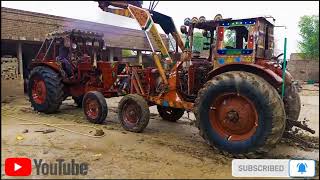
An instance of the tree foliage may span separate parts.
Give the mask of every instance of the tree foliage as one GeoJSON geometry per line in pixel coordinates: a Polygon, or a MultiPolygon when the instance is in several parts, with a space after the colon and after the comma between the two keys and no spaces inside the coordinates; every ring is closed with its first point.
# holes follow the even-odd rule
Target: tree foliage
{"type": "MultiPolygon", "coordinates": [[[[194,51],[202,52],[203,50],[203,44],[205,40],[205,39],[202,34],[201,32],[194,32],[193,37],[193,45],[192,49],[194,53],[194,51]]],[[[183,35],[181,36],[183,40],[183,42],[186,42],[186,36],[185,34],[181,34],[183,35]]]]}
{"type": "Polygon", "coordinates": [[[194,32],[193,39],[193,51],[195,51],[202,52],[203,50],[204,37],[203,36],[201,32],[194,32]]]}
{"type": "Polygon", "coordinates": [[[122,52],[122,57],[129,57],[134,55],[132,51],[132,50],[123,49],[122,52]]]}
{"type": "Polygon", "coordinates": [[[307,58],[315,59],[319,59],[319,15],[315,15],[311,16],[302,16],[300,19],[299,24],[300,34],[303,40],[299,42],[299,48],[301,52],[307,58]]]}
{"type": "Polygon", "coordinates": [[[225,31],[224,44],[225,48],[227,46],[235,47],[236,46],[235,31],[231,30],[227,30],[228,31],[225,31]]]}

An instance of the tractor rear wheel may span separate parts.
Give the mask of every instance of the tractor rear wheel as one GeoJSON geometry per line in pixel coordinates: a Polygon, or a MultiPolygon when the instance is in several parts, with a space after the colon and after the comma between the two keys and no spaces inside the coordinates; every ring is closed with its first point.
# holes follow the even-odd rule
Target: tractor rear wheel
{"type": "Polygon", "coordinates": [[[103,123],[106,118],[108,113],[108,109],[107,104],[105,98],[100,92],[96,91],[88,91],[84,96],[83,100],[82,105],[86,118],[91,122],[96,124],[100,124],[103,123]]]}
{"type": "Polygon", "coordinates": [[[150,116],[149,106],[142,96],[140,96],[136,94],[128,94],[123,97],[119,103],[118,110],[118,118],[123,128],[128,131],[135,132],[141,132],[145,129],[149,122],[150,116]]]}
{"type": "Polygon", "coordinates": [[[30,74],[28,84],[28,92],[29,100],[34,110],[41,112],[48,113],[52,113],[56,112],[59,108],[63,100],[63,96],[64,94],[63,89],[63,85],[61,76],[53,70],[48,67],[40,66],[33,68],[30,74]]]}
{"type": "Polygon", "coordinates": [[[242,155],[250,158],[257,157],[267,152],[280,140],[284,132],[286,119],[284,105],[276,89],[266,81],[260,77],[251,73],[236,71],[231,71],[215,76],[212,80],[208,81],[205,85],[199,92],[195,104],[195,108],[194,112],[196,117],[196,124],[200,131],[200,135],[211,145],[216,147],[222,151],[237,156],[242,155]]]}
{"type": "Polygon", "coordinates": [[[77,97],[75,96],[72,97],[74,101],[74,102],[78,105],[76,106],[81,108],[82,107],[82,103],[84,95],[82,95],[77,97]]]}
{"type": "MultiPolygon", "coordinates": [[[[286,113],[287,117],[287,119],[289,119],[293,121],[298,121],[301,108],[301,102],[300,97],[298,93],[298,90],[295,84],[292,83],[290,86],[286,86],[286,87],[283,100],[286,113]]],[[[286,130],[291,130],[292,126],[292,125],[287,123],[286,130]]]]}
{"type": "Polygon", "coordinates": [[[167,121],[175,122],[180,119],[183,115],[184,113],[184,109],[180,109],[176,108],[166,107],[157,105],[157,109],[159,113],[159,114],[162,118],[163,119],[167,121]]]}

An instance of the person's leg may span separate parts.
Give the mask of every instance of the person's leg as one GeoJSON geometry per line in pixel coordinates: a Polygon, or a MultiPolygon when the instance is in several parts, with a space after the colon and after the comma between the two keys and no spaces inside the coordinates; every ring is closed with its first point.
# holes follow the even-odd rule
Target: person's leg
{"type": "Polygon", "coordinates": [[[68,77],[72,76],[72,67],[70,63],[67,59],[63,58],[65,59],[61,59],[62,65],[63,63],[63,68],[67,74],[68,77]]]}

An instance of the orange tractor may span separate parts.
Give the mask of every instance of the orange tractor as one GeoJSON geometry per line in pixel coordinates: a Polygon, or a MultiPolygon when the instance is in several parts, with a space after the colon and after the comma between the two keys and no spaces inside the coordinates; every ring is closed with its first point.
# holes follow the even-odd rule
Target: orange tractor
{"type": "Polygon", "coordinates": [[[100,8],[105,11],[136,19],[144,32],[153,51],[152,56],[156,66],[152,69],[133,69],[130,73],[130,94],[124,96],[119,103],[118,117],[124,129],[135,132],[142,132],[149,122],[149,106],[156,104],[160,115],[165,120],[175,121],[182,117],[185,110],[194,112],[196,119],[196,125],[200,131],[200,135],[211,145],[223,151],[233,154],[242,154],[247,156],[266,152],[277,144],[285,132],[290,130],[293,125],[303,128],[298,120],[300,109],[300,99],[292,77],[288,71],[282,76],[283,69],[273,54],[274,41],[273,36],[274,25],[263,17],[243,19],[223,19],[219,14],[212,20],[207,20],[203,17],[197,18],[187,18],[180,30],[186,37],[185,43],[176,28],[171,17],[155,11],[151,8],[147,9],[142,8],[141,4],[132,4],[132,2],[98,1],[100,8]],[[203,30],[203,36],[209,41],[205,44],[209,52],[209,57],[203,58],[193,55],[193,36],[195,28],[203,30]],[[157,22],[167,35],[172,35],[176,45],[174,54],[169,53],[160,36],[155,25],[157,22]],[[233,31],[233,43],[226,44],[226,31],[233,31]],[[155,40],[156,44],[160,49],[162,53],[156,53],[150,40],[151,36],[155,40]],[[284,83],[285,87],[284,97],[281,97],[281,87],[284,83]]]}

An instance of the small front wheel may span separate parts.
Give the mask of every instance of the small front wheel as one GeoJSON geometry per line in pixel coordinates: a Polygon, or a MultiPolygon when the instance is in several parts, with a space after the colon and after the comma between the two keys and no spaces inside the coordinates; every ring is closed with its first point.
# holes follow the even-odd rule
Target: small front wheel
{"type": "Polygon", "coordinates": [[[140,96],[136,94],[129,94],[125,96],[124,96],[121,100],[118,107],[118,117],[121,124],[124,129],[128,131],[135,132],[141,132],[145,129],[148,124],[150,116],[149,106],[142,96],[140,96]]]}
{"type": "Polygon", "coordinates": [[[157,109],[158,110],[160,117],[161,115],[162,119],[167,120],[165,121],[175,122],[180,119],[183,115],[184,113],[184,109],[181,109],[169,107],[159,106],[158,104],[157,109]]]}
{"type": "Polygon", "coordinates": [[[83,99],[82,105],[84,112],[85,115],[89,121],[93,123],[100,124],[105,120],[108,113],[107,103],[106,102],[105,98],[100,92],[96,91],[90,91],[86,93],[83,99]]]}

